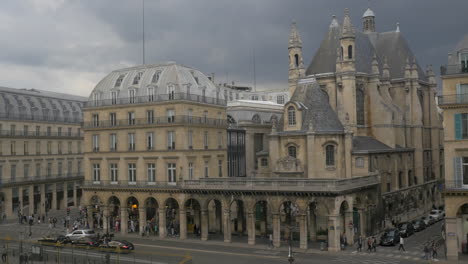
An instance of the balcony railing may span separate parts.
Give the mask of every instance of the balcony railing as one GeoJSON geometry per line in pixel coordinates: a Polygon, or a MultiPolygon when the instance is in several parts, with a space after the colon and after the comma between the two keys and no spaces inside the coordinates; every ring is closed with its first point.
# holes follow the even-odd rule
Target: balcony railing
{"type": "Polygon", "coordinates": [[[223,127],[227,127],[227,121],[222,119],[217,119],[183,115],[170,116],[172,117],[165,116],[155,117],[150,119],[146,118],[136,119],[121,119],[112,121],[110,120],[105,120],[97,122],[84,122],[84,128],[99,128],[120,127],[144,125],[160,125],[183,124],[195,124],[212,126],[223,127]]]}
{"type": "Polygon", "coordinates": [[[76,117],[54,116],[45,116],[41,114],[24,114],[4,113],[0,113],[0,119],[3,120],[17,120],[22,121],[26,120],[28,121],[49,122],[71,123],[80,124],[82,121],[82,117],[80,113],[80,115],[76,117]]]}
{"type": "Polygon", "coordinates": [[[438,96],[438,102],[439,106],[448,105],[455,105],[459,104],[460,105],[464,104],[468,104],[468,94],[455,94],[451,95],[446,95],[438,96]]]}
{"type": "Polygon", "coordinates": [[[205,96],[193,94],[183,93],[174,93],[172,94],[162,94],[141,96],[135,97],[123,98],[107,99],[90,101],[85,103],[84,108],[98,107],[114,105],[142,104],[146,103],[171,101],[182,100],[194,102],[226,106],[226,100],[218,98],[207,97],[205,96]]]}
{"type": "Polygon", "coordinates": [[[78,180],[83,178],[84,177],[83,173],[74,173],[72,174],[65,173],[61,174],[57,174],[45,175],[25,177],[5,178],[0,178],[0,186],[7,187],[7,186],[16,185],[37,184],[51,182],[57,182],[71,180],[78,180]]]}
{"type": "Polygon", "coordinates": [[[462,181],[445,181],[444,191],[464,191],[468,192],[468,183],[464,184],[462,181]]]}
{"type": "Polygon", "coordinates": [[[446,75],[461,74],[468,73],[468,65],[460,64],[456,64],[454,65],[445,65],[441,66],[441,75],[446,75]]]}
{"type": "Polygon", "coordinates": [[[34,131],[14,130],[0,130],[0,137],[59,137],[70,138],[83,137],[83,134],[79,133],[72,133],[64,132],[60,133],[56,132],[48,132],[44,131],[38,132],[34,131]]]}
{"type": "Polygon", "coordinates": [[[300,191],[323,192],[340,192],[353,189],[369,187],[380,184],[380,177],[376,174],[371,175],[346,179],[295,179],[273,178],[244,178],[240,179],[234,178],[205,178],[197,180],[185,180],[178,183],[138,181],[134,182],[124,181],[113,182],[109,181],[84,181],[85,187],[102,187],[125,188],[170,188],[190,190],[222,190],[267,191],[300,191]]]}

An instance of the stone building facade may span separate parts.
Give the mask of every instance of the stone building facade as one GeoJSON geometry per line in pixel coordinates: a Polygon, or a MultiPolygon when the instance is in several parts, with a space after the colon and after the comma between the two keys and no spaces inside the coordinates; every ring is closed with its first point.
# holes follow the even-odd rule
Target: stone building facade
{"type": "Polygon", "coordinates": [[[446,212],[446,230],[447,256],[451,259],[458,259],[458,255],[462,250],[462,243],[468,239],[468,166],[468,140],[468,69],[468,34],[457,45],[453,52],[449,53],[448,64],[441,67],[442,89],[443,95],[439,96],[439,107],[443,109],[444,123],[444,130],[445,162],[448,166],[445,167],[445,186],[444,193],[446,212]]]}
{"type": "Polygon", "coordinates": [[[82,117],[81,108],[86,99],[82,97],[31,89],[16,89],[0,87],[0,211],[2,216],[8,219],[23,215],[39,214],[44,215],[50,210],[61,209],[71,206],[78,206],[81,195],[81,186],[83,179],[82,169],[83,161],[82,147],[83,135],[81,128],[82,117]]]}

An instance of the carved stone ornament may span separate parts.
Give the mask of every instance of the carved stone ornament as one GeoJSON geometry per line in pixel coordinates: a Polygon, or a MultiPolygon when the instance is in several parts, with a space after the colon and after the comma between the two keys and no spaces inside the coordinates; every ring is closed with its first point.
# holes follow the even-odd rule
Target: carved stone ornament
{"type": "Polygon", "coordinates": [[[301,162],[299,159],[289,156],[285,156],[287,157],[282,158],[277,161],[277,171],[282,172],[301,172],[303,171],[302,169],[301,162]]]}

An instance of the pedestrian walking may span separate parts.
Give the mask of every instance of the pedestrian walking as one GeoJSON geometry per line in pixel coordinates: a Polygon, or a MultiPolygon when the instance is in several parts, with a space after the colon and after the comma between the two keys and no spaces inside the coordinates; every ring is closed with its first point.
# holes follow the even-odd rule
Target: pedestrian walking
{"type": "Polygon", "coordinates": [[[6,263],[7,259],[7,252],[8,254],[7,249],[5,244],[2,249],[2,262],[5,263],[6,263]]]}
{"type": "Polygon", "coordinates": [[[429,259],[429,249],[427,245],[424,245],[424,250],[423,248],[424,254],[424,259],[427,260],[429,259]]]}
{"type": "Polygon", "coordinates": [[[376,251],[377,241],[375,237],[373,237],[372,244],[372,248],[375,253],[376,251]]]}
{"type": "Polygon", "coordinates": [[[273,237],[271,233],[269,235],[269,248],[274,248],[273,241],[273,237]]]}
{"type": "Polygon", "coordinates": [[[364,237],[360,236],[358,238],[358,242],[357,240],[358,244],[357,251],[360,252],[362,252],[362,248],[363,238],[364,237]]]}
{"type": "Polygon", "coordinates": [[[372,251],[372,242],[371,237],[368,237],[367,242],[367,247],[368,245],[367,251],[370,252],[372,251]]]}
{"type": "Polygon", "coordinates": [[[435,241],[433,241],[432,244],[432,259],[433,259],[437,258],[438,254],[437,253],[437,247],[435,241]]]}
{"type": "Polygon", "coordinates": [[[400,251],[402,248],[404,252],[405,251],[404,244],[404,240],[402,236],[400,236],[399,246],[398,250],[400,251]]]}

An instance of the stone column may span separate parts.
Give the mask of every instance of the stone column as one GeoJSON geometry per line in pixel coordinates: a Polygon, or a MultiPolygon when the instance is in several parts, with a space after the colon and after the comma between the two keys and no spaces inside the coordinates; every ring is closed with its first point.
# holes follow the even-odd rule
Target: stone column
{"type": "Polygon", "coordinates": [[[74,207],[78,207],[79,205],[78,206],[77,194],[76,183],[73,183],[73,201],[74,207]]]}
{"type": "Polygon", "coordinates": [[[108,219],[110,214],[109,213],[109,208],[108,206],[104,206],[103,209],[103,233],[109,233],[109,224],[108,219]]]}
{"type": "Polygon", "coordinates": [[[6,188],[2,190],[4,194],[5,202],[4,201],[5,214],[8,219],[14,217],[13,212],[13,208],[12,203],[13,199],[12,195],[12,189],[10,188],[6,188]]]}
{"type": "Polygon", "coordinates": [[[180,228],[179,226],[180,234],[180,239],[186,239],[187,237],[187,221],[186,210],[184,209],[179,209],[179,222],[180,228]]]}
{"type": "Polygon", "coordinates": [[[63,194],[62,209],[66,209],[68,206],[68,184],[66,181],[63,185],[63,194]]]}
{"type": "Polygon", "coordinates": [[[308,228],[309,234],[311,241],[315,241],[317,240],[316,225],[316,216],[313,212],[312,214],[309,210],[309,217],[308,228]]]}
{"type": "Polygon", "coordinates": [[[204,241],[208,240],[208,210],[206,209],[202,209],[201,212],[201,240],[204,241]]]}
{"type": "Polygon", "coordinates": [[[166,213],[165,208],[160,208],[158,209],[159,219],[159,237],[161,238],[165,238],[166,236],[166,213]]]}
{"type": "Polygon", "coordinates": [[[255,245],[255,216],[253,212],[247,212],[247,224],[248,240],[248,244],[251,245],[255,245]]]}
{"type": "Polygon", "coordinates": [[[19,206],[18,211],[22,213],[20,214],[24,214],[26,212],[23,212],[24,205],[23,196],[23,189],[22,187],[18,187],[18,194],[19,206]]]}
{"type": "Polygon", "coordinates": [[[308,247],[308,241],[307,230],[307,226],[306,215],[299,215],[299,219],[300,235],[300,248],[303,249],[307,249],[308,247]]]}
{"type": "Polygon", "coordinates": [[[328,225],[329,229],[328,234],[328,251],[340,251],[340,232],[341,230],[339,222],[339,217],[341,216],[335,215],[329,215],[328,218],[328,225]]]}
{"type": "Polygon", "coordinates": [[[141,207],[137,210],[139,210],[139,233],[142,234],[145,232],[145,228],[147,223],[146,220],[146,208],[142,207],[141,207]]]}
{"type": "Polygon", "coordinates": [[[454,261],[458,260],[459,242],[461,243],[461,241],[465,238],[458,238],[457,235],[457,218],[445,218],[446,226],[446,239],[447,255],[447,259],[450,260],[454,261]]]}
{"type": "Polygon", "coordinates": [[[273,244],[275,247],[279,247],[281,246],[280,235],[280,223],[279,214],[273,214],[272,216],[273,234],[273,244]]]}
{"type": "Polygon", "coordinates": [[[34,206],[35,208],[34,199],[34,185],[30,185],[29,188],[28,193],[29,211],[29,215],[33,214],[34,212],[34,206]]]}
{"type": "Polygon", "coordinates": [[[93,205],[89,205],[88,207],[87,205],[87,220],[90,228],[93,228],[94,219],[93,217],[93,213],[94,207],[93,205]]]}
{"type": "Polygon", "coordinates": [[[41,184],[40,187],[40,213],[41,215],[45,215],[46,213],[45,205],[46,201],[46,191],[45,184],[41,184]]]}
{"type": "Polygon", "coordinates": [[[231,242],[231,223],[230,219],[231,213],[229,209],[225,209],[224,211],[223,209],[223,226],[224,242],[229,243],[231,242]]]}
{"type": "Polygon", "coordinates": [[[350,212],[345,212],[345,225],[346,226],[342,227],[344,232],[345,231],[346,236],[347,244],[351,246],[354,244],[354,230],[353,215],[353,211],[348,211],[350,212]],[[350,226],[350,223],[353,223],[353,226],[350,226]]]}
{"type": "Polygon", "coordinates": [[[57,210],[57,196],[56,183],[53,183],[52,186],[52,201],[51,210],[57,210]]]}
{"type": "Polygon", "coordinates": [[[366,220],[367,215],[367,211],[363,208],[361,209],[359,209],[360,221],[359,226],[360,224],[360,235],[366,237],[367,235],[367,231],[366,233],[367,228],[366,224],[367,222],[367,218],[366,220]]]}
{"type": "Polygon", "coordinates": [[[121,213],[120,211],[121,229],[121,233],[123,234],[127,234],[128,232],[128,212],[126,207],[121,207],[120,209],[121,213]]]}

